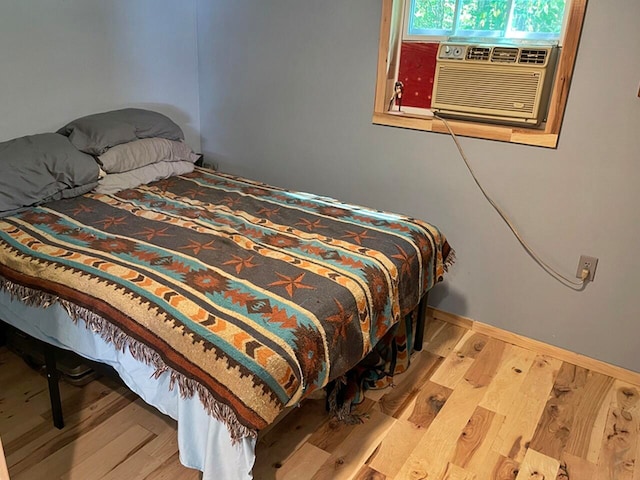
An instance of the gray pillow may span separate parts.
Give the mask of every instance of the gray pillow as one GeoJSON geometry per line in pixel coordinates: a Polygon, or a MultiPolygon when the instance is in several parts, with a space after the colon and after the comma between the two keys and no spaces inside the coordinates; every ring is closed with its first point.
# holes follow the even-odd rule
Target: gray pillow
{"type": "Polygon", "coordinates": [[[180,127],[163,114],[143,109],[128,108],[86,116],[75,120],[58,130],[58,133],[69,137],[70,141],[80,150],[86,153],[94,155],[101,155],[111,147],[143,138],[158,137],[174,140],[184,140],[184,135],[180,127]]]}
{"type": "Polygon", "coordinates": [[[147,165],[163,161],[189,161],[194,164],[198,157],[187,144],[181,141],[168,140],[168,139],[154,137],[156,138],[145,138],[122,144],[113,147],[103,154],[97,157],[99,162],[106,173],[119,173],[131,170],[147,165]]]}
{"type": "Polygon", "coordinates": [[[4,216],[10,212],[47,201],[83,193],[85,189],[90,189],[98,180],[99,168],[94,158],[79,151],[63,136],[53,132],[23,137],[0,143],[0,215],[4,216]]]}

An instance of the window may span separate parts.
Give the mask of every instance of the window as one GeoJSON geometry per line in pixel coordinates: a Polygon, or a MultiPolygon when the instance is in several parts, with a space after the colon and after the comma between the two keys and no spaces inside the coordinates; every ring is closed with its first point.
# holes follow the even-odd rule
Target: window
{"type": "Polygon", "coordinates": [[[407,13],[405,38],[442,37],[476,38],[498,40],[543,40],[558,41],[561,36],[567,0],[411,0],[407,13]]]}
{"type": "Polygon", "coordinates": [[[442,133],[449,133],[443,122],[429,114],[430,94],[433,86],[438,52],[442,42],[460,42],[472,45],[510,43],[521,43],[521,48],[552,43],[560,45],[556,67],[552,72],[548,108],[542,124],[532,126],[509,123],[499,124],[483,118],[457,118],[448,121],[458,135],[553,148],[557,146],[586,10],[587,0],[382,0],[382,11],[377,76],[373,120],[375,124],[442,133]],[[402,77],[415,82],[409,90],[404,89],[402,109],[392,108],[396,82],[402,77]],[[413,109],[409,108],[409,98],[417,106],[413,109]],[[420,98],[424,100],[424,105],[419,105],[420,98]]]}

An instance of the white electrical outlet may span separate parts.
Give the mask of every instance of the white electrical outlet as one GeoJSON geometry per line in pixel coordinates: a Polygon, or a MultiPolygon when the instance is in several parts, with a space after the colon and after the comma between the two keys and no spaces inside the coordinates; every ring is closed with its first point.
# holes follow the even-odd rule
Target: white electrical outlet
{"type": "Polygon", "coordinates": [[[582,278],[582,272],[586,269],[589,273],[585,280],[588,281],[594,281],[595,273],[598,261],[598,258],[584,255],[581,255],[580,258],[576,275],[577,278],[582,278]]]}

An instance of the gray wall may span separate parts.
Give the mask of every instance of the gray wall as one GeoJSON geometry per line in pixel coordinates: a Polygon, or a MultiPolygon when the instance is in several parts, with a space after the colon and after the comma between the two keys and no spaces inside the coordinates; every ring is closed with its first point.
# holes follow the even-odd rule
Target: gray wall
{"type": "Polygon", "coordinates": [[[576,70],[558,150],[553,150],[463,138],[463,144],[484,185],[511,216],[522,233],[550,264],[569,275],[574,275],[580,253],[600,257],[596,281],[583,292],[574,292],[551,278],[532,261],[478,191],[448,136],[371,125],[381,2],[369,0],[236,0],[232,2],[200,0],[198,4],[198,31],[202,146],[208,158],[227,171],[296,189],[311,191],[424,218],[439,226],[457,251],[457,265],[430,299],[439,308],[635,370],[640,372],[640,256],[636,250],[640,245],[640,99],[636,98],[640,76],[640,56],[635,53],[640,45],[640,1],[618,0],[614,16],[608,2],[593,0],[589,3],[576,70]],[[625,57],[613,53],[606,42],[613,39],[624,47],[625,57]]]}
{"type": "Polygon", "coordinates": [[[0,141],[20,136],[54,130],[78,116],[128,106],[138,106],[152,108],[169,115],[184,128],[187,140],[193,148],[199,149],[199,111],[197,61],[196,0],[175,2],[167,0],[2,0],[0,11],[0,141]]]}

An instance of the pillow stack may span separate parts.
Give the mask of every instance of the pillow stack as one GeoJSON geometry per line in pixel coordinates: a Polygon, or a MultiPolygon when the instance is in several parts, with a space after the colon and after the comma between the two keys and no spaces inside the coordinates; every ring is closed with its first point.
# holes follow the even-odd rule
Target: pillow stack
{"type": "Polygon", "coordinates": [[[69,140],[79,151],[95,156],[102,170],[105,174],[98,182],[95,192],[108,194],[172,176],[190,173],[198,157],[184,141],[184,135],[180,127],[167,117],[159,113],[141,109],[129,108],[82,117],[71,122],[59,130],[58,133],[67,136],[69,140]]]}
{"type": "Polygon", "coordinates": [[[55,133],[46,133],[37,135],[27,136],[0,143],[0,216],[3,217],[46,202],[81,195],[96,187],[99,174],[99,167],[91,156],[77,150],[66,136],[55,133]]]}

